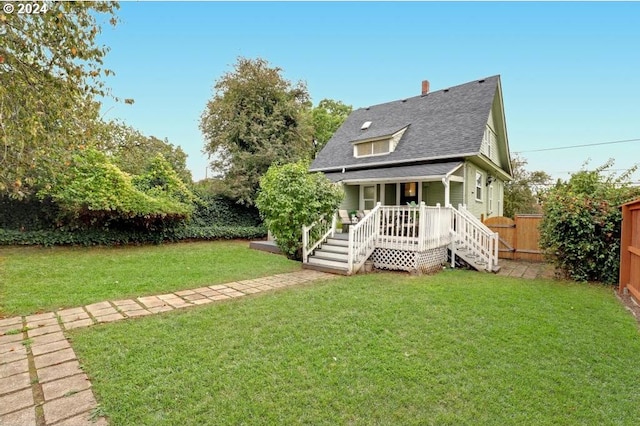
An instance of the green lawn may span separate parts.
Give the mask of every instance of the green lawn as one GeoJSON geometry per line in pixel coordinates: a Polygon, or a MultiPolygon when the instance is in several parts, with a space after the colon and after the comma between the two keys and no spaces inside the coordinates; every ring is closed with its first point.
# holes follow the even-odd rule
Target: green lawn
{"type": "Polygon", "coordinates": [[[247,241],[218,241],[168,244],[153,246],[46,248],[32,247],[0,248],[0,316],[23,315],[54,310],[66,307],[76,307],[96,302],[170,292],[202,286],[252,278],[299,270],[301,264],[288,260],[284,257],[249,249],[247,241]]]}
{"type": "Polygon", "coordinates": [[[74,348],[93,383],[93,389],[112,425],[290,424],[472,425],[636,425],[640,416],[640,332],[637,324],[616,299],[611,288],[541,280],[522,280],[464,271],[447,271],[434,276],[416,277],[397,274],[375,274],[345,278],[150,317],[76,330],[71,333],[74,348]]]}

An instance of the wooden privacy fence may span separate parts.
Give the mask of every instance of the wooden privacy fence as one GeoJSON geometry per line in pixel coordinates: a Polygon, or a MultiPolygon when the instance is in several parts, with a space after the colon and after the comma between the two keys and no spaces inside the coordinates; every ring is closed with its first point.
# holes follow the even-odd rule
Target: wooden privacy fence
{"type": "Polygon", "coordinates": [[[621,256],[620,273],[619,292],[624,292],[626,290],[633,295],[636,300],[640,301],[640,199],[639,199],[622,206],[622,227],[620,252],[621,256]]]}
{"type": "Polygon", "coordinates": [[[539,262],[543,261],[542,251],[540,250],[539,243],[540,235],[538,227],[542,219],[542,215],[516,215],[514,220],[506,217],[492,217],[485,220],[484,224],[494,232],[499,233],[499,259],[505,259],[535,261],[539,262]]]}

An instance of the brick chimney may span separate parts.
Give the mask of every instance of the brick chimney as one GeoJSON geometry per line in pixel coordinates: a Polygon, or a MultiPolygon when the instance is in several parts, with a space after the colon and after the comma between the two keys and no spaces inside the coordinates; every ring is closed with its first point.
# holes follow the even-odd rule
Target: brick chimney
{"type": "Polygon", "coordinates": [[[429,81],[427,80],[423,80],[422,83],[422,95],[426,95],[429,91],[429,81]]]}

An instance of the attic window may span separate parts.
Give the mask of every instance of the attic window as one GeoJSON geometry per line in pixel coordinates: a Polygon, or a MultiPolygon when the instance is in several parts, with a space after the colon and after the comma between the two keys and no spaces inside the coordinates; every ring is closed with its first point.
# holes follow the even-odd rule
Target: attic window
{"type": "Polygon", "coordinates": [[[355,157],[363,157],[381,155],[388,154],[390,151],[390,139],[374,141],[358,144],[354,146],[354,153],[355,157]]]}
{"type": "Polygon", "coordinates": [[[371,126],[372,122],[371,121],[367,121],[363,123],[361,127],[361,130],[366,130],[371,126]]]}
{"type": "Polygon", "coordinates": [[[385,155],[393,153],[408,126],[391,133],[385,133],[368,138],[362,138],[358,140],[352,141],[353,147],[353,154],[355,158],[385,155]]]}

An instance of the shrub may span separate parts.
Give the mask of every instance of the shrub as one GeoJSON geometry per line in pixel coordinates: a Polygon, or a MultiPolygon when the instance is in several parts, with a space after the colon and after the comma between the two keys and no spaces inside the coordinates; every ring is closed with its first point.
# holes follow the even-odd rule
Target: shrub
{"type": "Polygon", "coordinates": [[[57,205],[48,197],[41,200],[33,196],[29,196],[19,199],[5,195],[0,197],[0,229],[26,230],[33,231],[31,230],[53,229],[55,226],[56,219],[59,215],[59,210],[57,205]]]}
{"type": "Polygon", "coordinates": [[[271,166],[260,181],[260,191],[256,200],[256,204],[268,228],[272,233],[279,247],[289,258],[300,259],[302,244],[302,226],[312,224],[324,216],[331,216],[337,208],[344,195],[342,190],[320,173],[309,173],[307,161],[275,166],[271,166]]]}
{"type": "Polygon", "coordinates": [[[190,224],[194,226],[232,226],[247,227],[258,226],[262,224],[258,209],[252,206],[247,206],[239,204],[234,200],[221,195],[203,193],[198,192],[198,200],[195,204],[195,209],[191,218],[190,224]]]}
{"type": "Polygon", "coordinates": [[[263,238],[267,232],[263,226],[209,226],[205,227],[193,226],[178,226],[161,230],[147,231],[96,229],[68,231],[56,230],[22,231],[0,229],[0,245],[38,245],[45,246],[68,245],[90,246],[99,245],[117,245],[171,242],[186,240],[250,239],[263,238]]]}
{"type": "Polygon", "coordinates": [[[102,153],[92,148],[74,155],[67,172],[57,178],[56,182],[40,192],[40,196],[49,197],[60,207],[60,220],[69,228],[96,228],[109,226],[111,222],[130,223],[135,227],[152,228],[166,225],[181,221],[189,216],[193,208],[191,203],[175,198],[176,189],[171,188],[172,192],[163,188],[161,184],[154,181],[154,175],[145,182],[144,175],[139,184],[148,194],[135,187],[130,176],[120,170],[102,153]]]}
{"type": "Polygon", "coordinates": [[[621,218],[620,205],[639,193],[637,188],[630,187],[626,181],[629,173],[617,178],[612,175],[604,176],[603,172],[613,164],[609,162],[593,171],[580,171],[572,175],[568,182],[560,182],[548,192],[543,206],[544,216],[541,225],[541,237],[540,244],[546,254],[567,277],[577,281],[598,281],[614,285],[618,281],[619,267],[621,218]]]}

